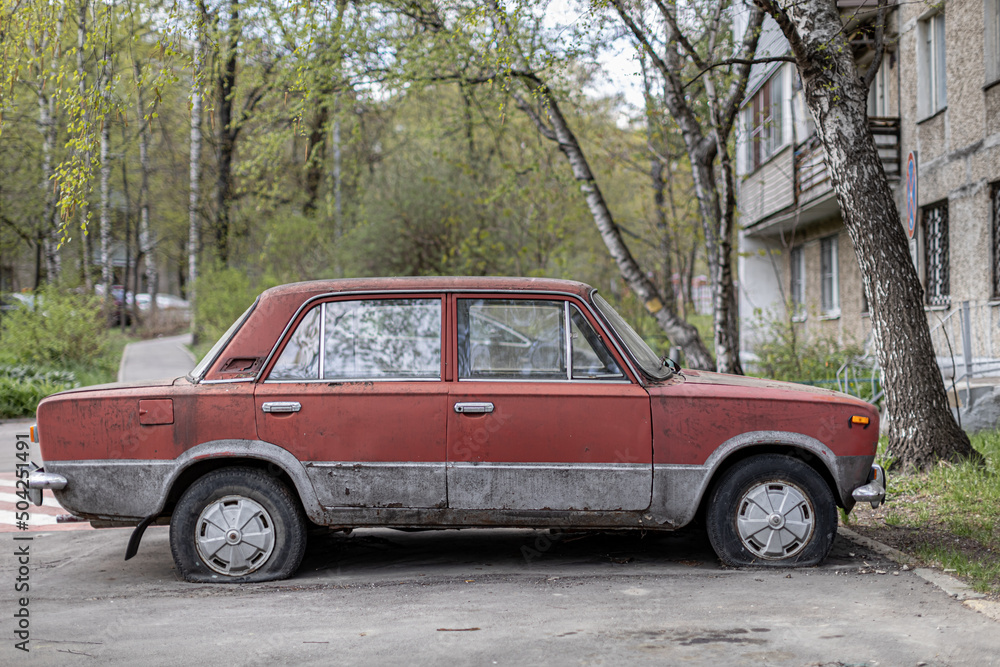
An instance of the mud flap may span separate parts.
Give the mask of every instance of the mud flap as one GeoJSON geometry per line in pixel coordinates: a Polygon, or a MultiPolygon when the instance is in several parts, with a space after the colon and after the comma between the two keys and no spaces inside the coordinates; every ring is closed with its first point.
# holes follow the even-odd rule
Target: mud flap
{"type": "Polygon", "coordinates": [[[130,537],[127,547],[124,560],[127,561],[136,555],[142,537],[146,529],[157,517],[157,515],[150,515],[141,521],[136,527],[130,537]]]}

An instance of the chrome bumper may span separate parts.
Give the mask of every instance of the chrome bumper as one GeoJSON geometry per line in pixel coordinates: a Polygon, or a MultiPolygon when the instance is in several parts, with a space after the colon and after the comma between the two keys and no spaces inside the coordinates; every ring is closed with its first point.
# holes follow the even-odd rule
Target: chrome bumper
{"type": "Polygon", "coordinates": [[[61,475],[45,472],[43,468],[36,468],[30,470],[27,483],[28,487],[28,496],[30,501],[37,506],[42,506],[42,493],[44,489],[56,490],[60,490],[66,487],[67,483],[67,479],[61,475]]]}
{"type": "Polygon", "coordinates": [[[886,489],[886,475],[884,470],[879,464],[873,464],[866,483],[856,489],[851,493],[856,502],[869,502],[872,508],[876,508],[885,501],[886,489]]]}

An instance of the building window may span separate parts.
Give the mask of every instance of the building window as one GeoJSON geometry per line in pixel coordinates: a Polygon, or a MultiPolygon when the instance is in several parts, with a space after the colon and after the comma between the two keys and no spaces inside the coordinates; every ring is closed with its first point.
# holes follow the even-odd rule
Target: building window
{"type": "Polygon", "coordinates": [[[992,217],[992,290],[992,295],[994,299],[1000,299],[1000,182],[992,183],[991,189],[992,217]]]}
{"type": "Polygon", "coordinates": [[[923,227],[925,264],[925,293],[926,303],[931,306],[947,306],[950,302],[949,251],[948,226],[948,206],[947,201],[923,208],[923,227]]]}
{"type": "Polygon", "coordinates": [[[890,54],[886,53],[872,83],[869,93],[867,113],[870,118],[882,118],[891,116],[890,107],[890,67],[889,62],[890,54]]]}
{"type": "Polygon", "coordinates": [[[838,237],[835,235],[821,240],[820,246],[821,252],[821,306],[825,316],[839,316],[838,254],[838,237]]]}
{"type": "Polygon", "coordinates": [[[986,79],[986,85],[1000,80],[1000,0],[984,0],[984,60],[986,79]]]}
{"type": "Polygon", "coordinates": [[[743,110],[743,124],[745,131],[744,158],[747,171],[754,171],[783,146],[783,122],[782,118],[783,96],[783,80],[782,69],[779,68],[776,72],[754,95],[751,101],[743,110]]]}
{"type": "Polygon", "coordinates": [[[792,248],[790,255],[790,293],[792,308],[792,319],[804,319],[805,315],[805,257],[802,245],[792,248]]]}
{"type": "Polygon", "coordinates": [[[918,27],[918,93],[919,115],[925,117],[935,114],[947,105],[945,56],[945,17],[943,13],[939,13],[919,22],[918,27]]]}

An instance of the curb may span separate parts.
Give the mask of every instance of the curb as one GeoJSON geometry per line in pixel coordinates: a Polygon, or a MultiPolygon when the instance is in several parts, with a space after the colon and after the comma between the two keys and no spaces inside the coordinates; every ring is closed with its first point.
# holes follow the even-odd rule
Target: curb
{"type": "MultiPolygon", "coordinates": [[[[947,595],[961,602],[965,607],[978,612],[997,622],[1000,622],[1000,603],[984,599],[985,595],[974,591],[966,584],[960,580],[936,569],[918,567],[911,570],[920,578],[936,586],[947,595]]],[[[861,535],[850,529],[843,526],[838,526],[838,533],[859,545],[869,549],[902,565],[913,565],[916,559],[903,552],[868,537],[861,535]]]]}

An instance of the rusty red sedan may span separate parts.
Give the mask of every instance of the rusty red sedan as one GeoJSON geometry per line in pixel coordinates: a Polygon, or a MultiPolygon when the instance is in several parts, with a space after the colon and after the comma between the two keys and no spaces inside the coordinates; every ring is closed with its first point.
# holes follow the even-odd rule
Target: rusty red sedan
{"type": "Polygon", "coordinates": [[[772,381],[682,369],[657,356],[593,287],[570,281],[518,278],[394,278],[304,282],[265,290],[188,376],[157,382],[84,388],[53,395],[39,404],[37,431],[45,464],[28,477],[37,499],[47,487],[67,510],[99,527],[135,525],[125,556],[132,557],[148,524],[170,523],[170,547],[179,572],[189,581],[264,581],[292,576],[302,560],[310,524],[334,527],[448,528],[503,527],[670,530],[685,526],[701,512],[712,544],[723,563],[734,566],[813,565],[827,557],[837,531],[837,509],[885,499],[884,472],[874,464],[879,417],[872,405],[843,394],[772,381]]]}

